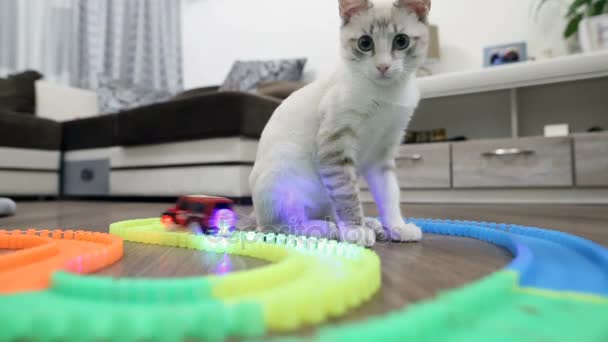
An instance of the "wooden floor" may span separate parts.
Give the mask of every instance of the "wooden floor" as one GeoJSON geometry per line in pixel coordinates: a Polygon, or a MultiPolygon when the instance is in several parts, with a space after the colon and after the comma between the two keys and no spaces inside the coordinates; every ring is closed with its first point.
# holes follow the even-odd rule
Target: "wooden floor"
{"type": "MultiPolygon", "coordinates": [[[[409,303],[430,298],[442,291],[469,283],[503,267],[511,260],[511,256],[503,249],[471,239],[427,235],[420,244],[381,244],[374,248],[381,258],[383,265],[383,286],[380,292],[369,302],[340,321],[355,320],[388,312],[403,307],[409,303]]],[[[406,215],[412,217],[431,217],[509,223],[550,228],[573,233],[608,246],[608,207],[579,206],[503,206],[493,205],[483,206],[413,205],[404,207],[406,215]]],[[[110,223],[127,219],[156,217],[171,204],[160,203],[60,202],[20,202],[17,216],[0,219],[0,227],[7,229],[41,228],[81,229],[106,232],[110,223]]],[[[264,262],[254,259],[204,253],[180,249],[126,243],[124,260],[101,272],[102,275],[128,277],[182,277],[229,272],[263,266],[264,262]]],[[[245,218],[251,211],[251,207],[238,207],[238,213],[245,218]]],[[[366,207],[367,215],[376,215],[373,207],[366,207]]]]}

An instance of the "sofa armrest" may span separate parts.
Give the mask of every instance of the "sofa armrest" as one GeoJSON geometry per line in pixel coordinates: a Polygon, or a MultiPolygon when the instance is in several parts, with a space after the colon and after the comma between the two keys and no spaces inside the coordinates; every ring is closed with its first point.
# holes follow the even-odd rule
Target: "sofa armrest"
{"type": "Polygon", "coordinates": [[[96,116],[98,113],[98,103],[97,94],[93,91],[66,86],[43,81],[37,81],[35,86],[36,88],[36,113],[38,117],[46,118],[61,122],[81,118],[96,116]]]}

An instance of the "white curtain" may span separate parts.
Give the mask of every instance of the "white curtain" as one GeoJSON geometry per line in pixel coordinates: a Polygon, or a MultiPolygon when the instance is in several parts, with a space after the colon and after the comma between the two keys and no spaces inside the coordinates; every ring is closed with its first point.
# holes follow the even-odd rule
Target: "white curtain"
{"type": "Polygon", "coordinates": [[[97,86],[99,75],[161,90],[176,91],[181,90],[183,82],[181,60],[180,2],[175,0],[80,0],[79,12],[81,33],[79,45],[81,59],[80,68],[80,85],[92,88],[97,86]]]}
{"type": "Polygon", "coordinates": [[[44,74],[46,80],[91,89],[97,88],[100,76],[135,84],[143,85],[160,90],[179,91],[183,85],[181,56],[180,1],[172,0],[0,0],[0,76],[28,69],[34,69],[44,74]]]}
{"type": "Polygon", "coordinates": [[[77,78],[73,71],[78,59],[78,53],[76,48],[77,38],[77,13],[74,11],[76,0],[0,0],[0,77],[8,74],[30,69],[36,70],[44,74],[47,80],[60,83],[71,84],[77,82],[77,78]]]}

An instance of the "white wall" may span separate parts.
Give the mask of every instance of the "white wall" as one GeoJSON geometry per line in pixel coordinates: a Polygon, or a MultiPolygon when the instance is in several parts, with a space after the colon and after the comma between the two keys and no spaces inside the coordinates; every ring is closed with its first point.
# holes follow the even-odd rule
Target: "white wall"
{"type": "MultiPolygon", "coordinates": [[[[256,59],[302,57],[308,57],[307,78],[321,76],[331,71],[338,57],[337,43],[339,26],[336,0],[183,0],[183,47],[185,82],[187,87],[221,84],[235,59],[256,59]]],[[[532,18],[532,8],[536,0],[433,0],[430,22],[439,26],[442,55],[437,71],[446,72],[475,69],[482,66],[483,46],[529,40],[533,53],[546,48],[547,44],[560,44],[562,24],[544,23],[542,36],[538,34],[538,26],[532,18]]],[[[553,53],[562,54],[563,47],[558,47],[553,53]]],[[[549,13],[550,18],[556,18],[555,13],[549,13]]]]}
{"type": "Polygon", "coordinates": [[[221,84],[235,59],[256,59],[302,57],[308,58],[307,72],[321,74],[329,72],[338,55],[337,45],[339,22],[335,1],[327,0],[308,0],[302,1],[284,0],[184,0],[182,26],[185,85],[189,86],[221,84]]]}

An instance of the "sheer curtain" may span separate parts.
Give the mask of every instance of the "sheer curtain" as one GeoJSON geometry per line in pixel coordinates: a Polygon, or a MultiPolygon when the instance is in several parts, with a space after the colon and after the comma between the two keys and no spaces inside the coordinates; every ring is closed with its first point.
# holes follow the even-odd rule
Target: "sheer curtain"
{"type": "Polygon", "coordinates": [[[182,87],[180,1],[170,0],[0,0],[0,76],[28,69],[34,69],[44,74],[46,80],[85,88],[96,89],[101,76],[136,84],[140,84],[160,90],[179,91],[182,87]]]}
{"type": "Polygon", "coordinates": [[[99,0],[93,1],[79,0],[79,26],[81,30],[79,46],[81,60],[79,73],[80,77],[79,83],[83,86],[95,88],[98,82],[98,77],[102,76],[163,90],[176,91],[181,89],[183,84],[181,58],[181,46],[180,1],[170,0],[99,0]]]}
{"type": "Polygon", "coordinates": [[[76,46],[77,40],[77,13],[74,11],[76,0],[1,0],[0,5],[0,76],[29,69],[37,70],[44,74],[46,80],[67,84],[74,84],[78,79],[74,73],[78,58],[76,46]]]}

